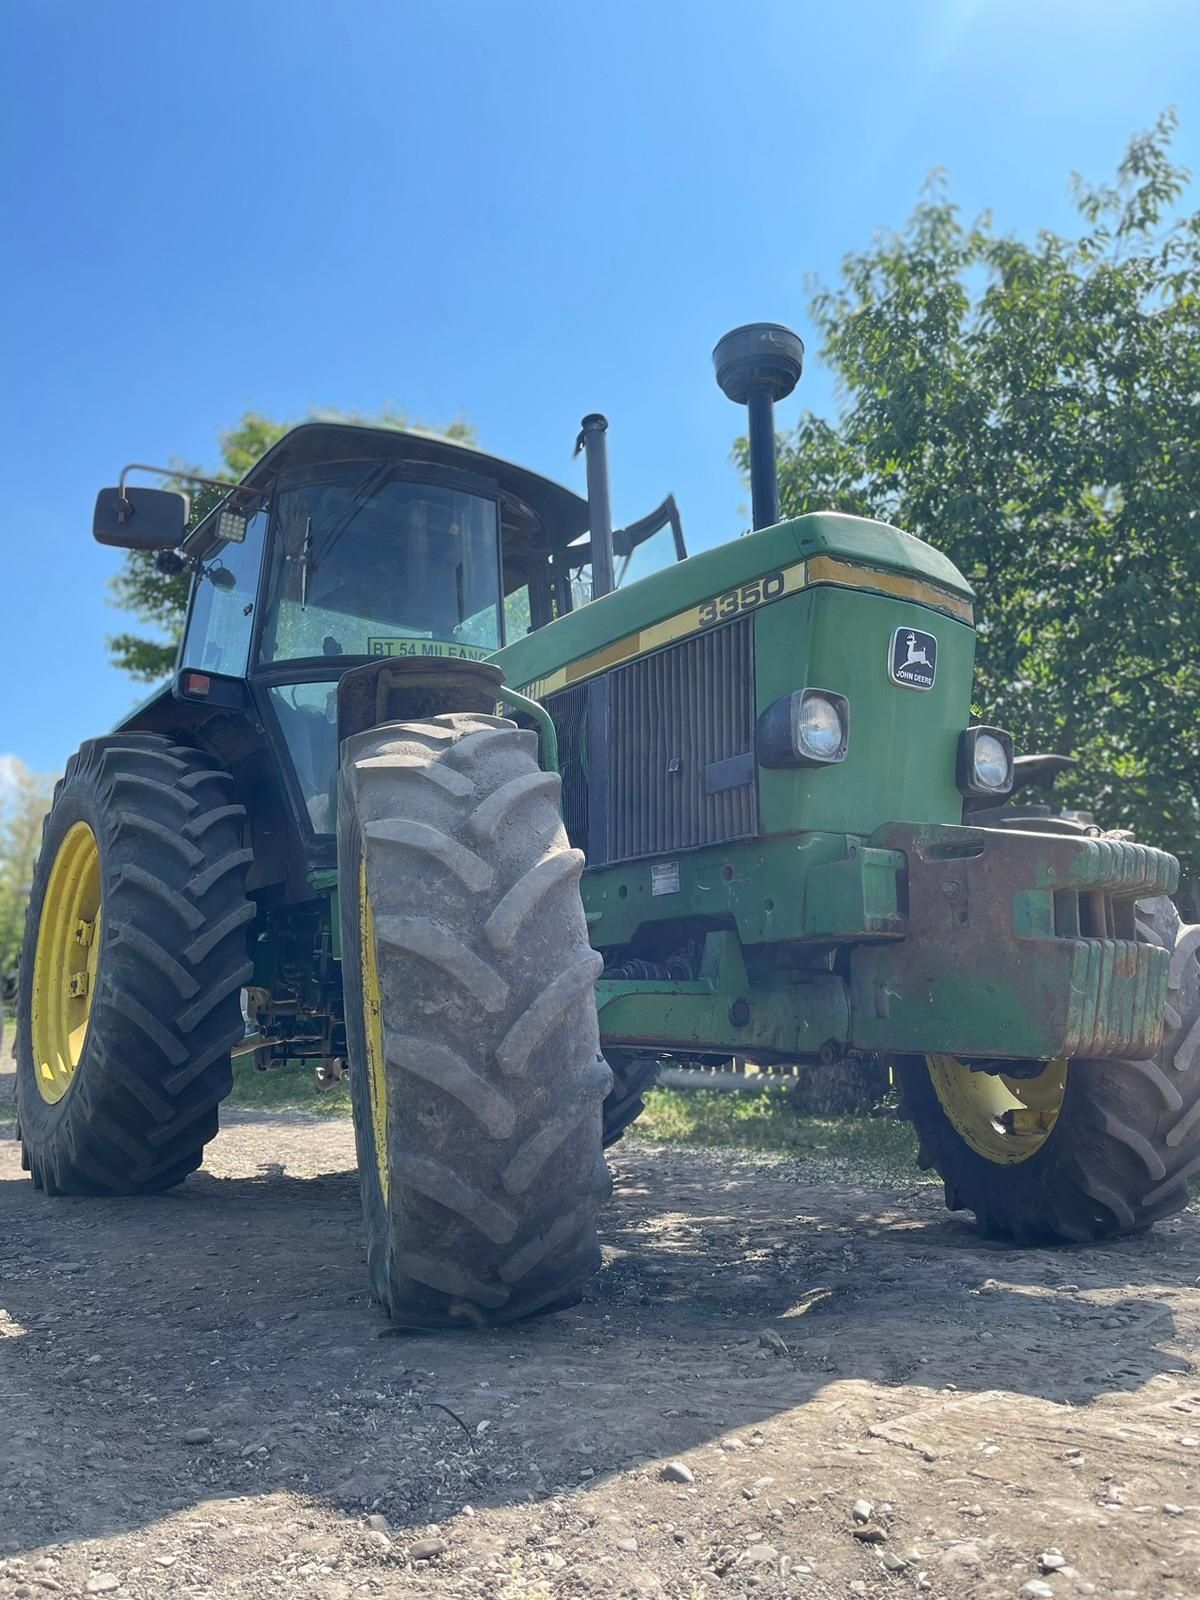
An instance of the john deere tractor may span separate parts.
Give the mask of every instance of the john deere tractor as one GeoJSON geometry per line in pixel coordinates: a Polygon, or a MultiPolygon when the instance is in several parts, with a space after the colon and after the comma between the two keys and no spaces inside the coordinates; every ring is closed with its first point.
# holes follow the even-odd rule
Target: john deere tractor
{"type": "Polygon", "coordinates": [[[139,1193],[169,1188],[198,1166],[240,1049],[265,1067],[308,1061],[330,1074],[349,1062],[372,1288],[393,1319],[417,1328],[497,1323],[570,1303],[596,1263],[594,1216],[609,1187],[601,1150],[634,1119],[660,1059],[892,1064],[923,1153],[983,1229],[1019,1240],[1093,1240],[1139,1229],[1181,1207],[1200,1160],[1200,928],[1182,928],[1171,901],[1176,860],[1077,815],[1031,816],[1005,805],[1014,784],[1050,771],[1058,757],[1016,757],[1005,730],[972,722],[973,592],[933,546],[883,524],[829,512],[779,522],[772,408],[800,379],[803,346],[786,328],[760,324],[729,333],[713,352],[721,389],[748,407],[754,532],[687,559],[673,500],[626,529],[611,529],[603,417],[584,418],[588,498],[462,445],[417,434],[313,422],[290,431],[189,534],[183,496],[122,481],[97,498],[95,536],[194,575],[177,669],[169,685],[70,760],[45,828],[22,960],[18,1049],[20,1133],[32,1178],[49,1193],[139,1193]],[[676,562],[620,586],[613,567],[669,525],[676,562]]]}

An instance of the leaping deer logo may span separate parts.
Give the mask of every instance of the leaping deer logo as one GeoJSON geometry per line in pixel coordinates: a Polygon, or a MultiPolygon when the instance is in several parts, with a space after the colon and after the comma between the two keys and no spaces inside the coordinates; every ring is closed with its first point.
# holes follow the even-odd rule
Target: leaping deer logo
{"type": "Polygon", "coordinates": [[[906,638],[907,648],[907,658],[901,665],[908,666],[919,664],[928,666],[929,662],[925,646],[916,649],[916,637],[914,632],[909,631],[906,638]]]}

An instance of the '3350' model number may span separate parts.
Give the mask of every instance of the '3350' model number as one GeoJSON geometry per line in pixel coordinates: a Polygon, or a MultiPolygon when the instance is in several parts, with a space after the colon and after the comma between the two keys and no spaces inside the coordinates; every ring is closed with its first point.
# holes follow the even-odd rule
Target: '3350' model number
{"type": "Polygon", "coordinates": [[[777,571],[703,603],[698,608],[700,626],[709,626],[728,619],[782,595],[785,589],[785,578],[783,573],[777,571]]]}

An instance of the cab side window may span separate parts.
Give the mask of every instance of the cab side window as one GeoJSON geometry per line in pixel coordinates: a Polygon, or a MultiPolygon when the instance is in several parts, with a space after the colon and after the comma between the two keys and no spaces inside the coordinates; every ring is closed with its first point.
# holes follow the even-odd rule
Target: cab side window
{"type": "Polygon", "coordinates": [[[542,553],[525,550],[517,552],[507,551],[504,560],[504,643],[511,644],[552,620],[556,614],[547,557],[542,553]]]}
{"type": "Polygon", "coordinates": [[[504,637],[507,644],[525,637],[533,629],[530,601],[530,590],[526,583],[504,595],[504,637]]]}
{"type": "Polygon", "coordinates": [[[259,578],[269,515],[263,508],[249,521],[244,542],[219,544],[203,561],[204,572],[196,578],[180,666],[241,678],[246,673],[258,595],[259,578]]]}

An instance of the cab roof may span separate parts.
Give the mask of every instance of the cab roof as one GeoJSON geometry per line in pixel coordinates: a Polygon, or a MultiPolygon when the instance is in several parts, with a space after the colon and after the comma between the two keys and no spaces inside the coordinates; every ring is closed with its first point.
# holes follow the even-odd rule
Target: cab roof
{"type": "MultiPolygon", "coordinates": [[[[589,528],[588,502],[569,489],[534,472],[464,444],[423,432],[349,423],[315,421],[298,424],[277,441],[244,476],[237,490],[253,490],[256,497],[270,493],[280,475],[317,465],[392,460],[409,467],[426,465],[436,471],[463,470],[495,482],[503,500],[517,512],[532,512],[544,528],[553,547],[571,543],[589,528]]],[[[189,536],[189,542],[202,532],[217,513],[214,509],[189,536]]]]}

